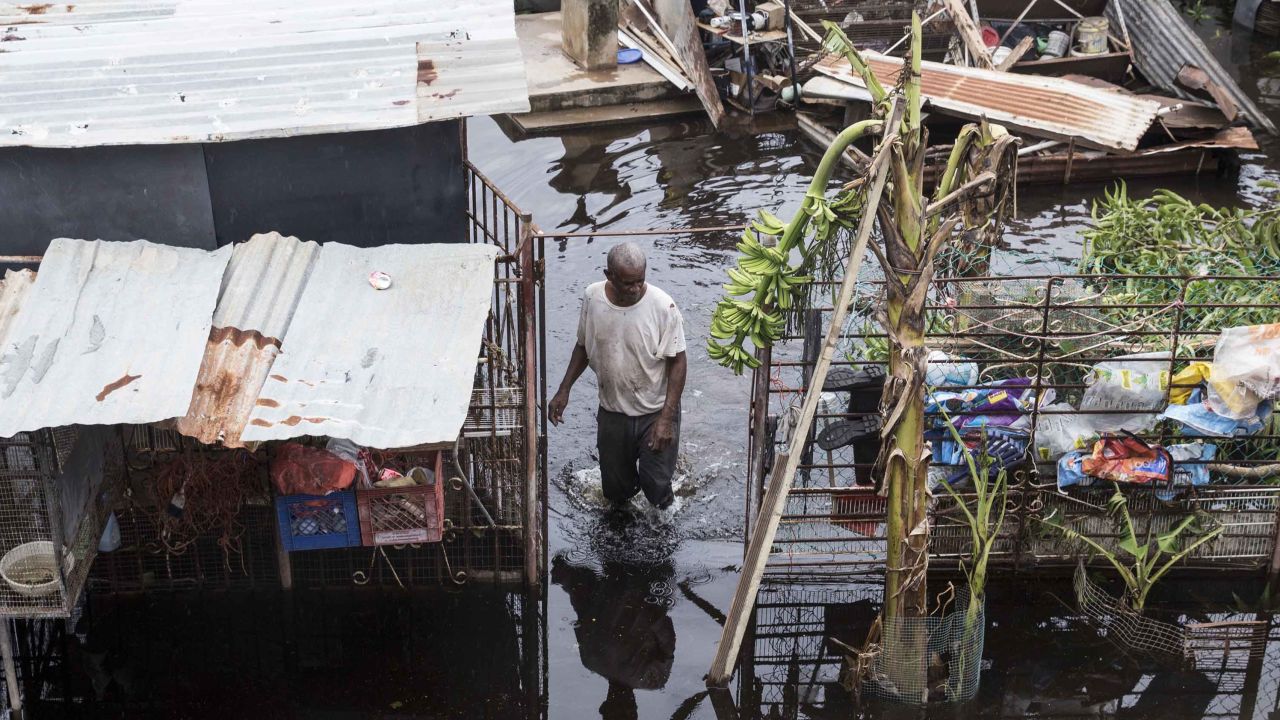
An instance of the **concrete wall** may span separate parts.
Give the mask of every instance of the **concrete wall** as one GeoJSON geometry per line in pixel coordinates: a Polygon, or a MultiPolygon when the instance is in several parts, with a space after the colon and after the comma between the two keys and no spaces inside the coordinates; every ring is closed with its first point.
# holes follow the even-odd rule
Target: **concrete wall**
{"type": "Polygon", "coordinates": [[[0,255],[41,255],[53,237],[117,240],[145,239],[180,246],[212,248],[272,230],[320,242],[337,241],[365,247],[390,243],[458,242],[465,241],[465,200],[459,120],[398,129],[201,145],[129,146],[71,149],[12,148],[0,150],[0,255]]]}

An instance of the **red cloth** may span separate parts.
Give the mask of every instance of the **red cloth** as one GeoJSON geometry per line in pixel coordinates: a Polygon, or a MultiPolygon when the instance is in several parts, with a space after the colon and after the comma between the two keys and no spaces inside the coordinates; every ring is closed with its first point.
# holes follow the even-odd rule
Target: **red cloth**
{"type": "Polygon", "coordinates": [[[306,446],[296,443],[287,443],[279,447],[271,463],[270,472],[273,483],[281,495],[302,494],[323,495],[350,487],[356,475],[356,465],[325,450],[306,446]]]}

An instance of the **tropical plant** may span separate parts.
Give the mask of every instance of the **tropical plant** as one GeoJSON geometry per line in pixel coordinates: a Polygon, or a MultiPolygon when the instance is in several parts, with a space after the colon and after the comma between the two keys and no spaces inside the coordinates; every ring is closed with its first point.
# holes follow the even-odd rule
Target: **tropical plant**
{"type": "Polygon", "coordinates": [[[1109,514],[1116,522],[1121,532],[1120,540],[1115,550],[1067,525],[1056,511],[1038,521],[1043,527],[1071,541],[1080,543],[1108,561],[1117,572],[1126,587],[1125,598],[1134,610],[1141,612],[1153,586],[1180,561],[1196,549],[1218,537],[1224,530],[1219,524],[1209,528],[1213,520],[1200,512],[1188,514],[1166,532],[1156,535],[1149,521],[1145,533],[1139,532],[1129,510],[1127,497],[1114,482],[1114,491],[1107,504],[1109,514]]]}
{"type": "Polygon", "coordinates": [[[943,419],[953,439],[961,449],[973,490],[972,508],[966,499],[954,490],[949,482],[939,483],[959,508],[970,532],[971,548],[968,560],[961,562],[961,569],[968,582],[971,601],[966,609],[965,626],[967,632],[975,630],[987,579],[987,568],[992,550],[1003,527],[1006,511],[1007,485],[1007,470],[1002,464],[992,476],[992,470],[998,461],[987,453],[985,438],[977,455],[968,448],[958,430],[944,411],[943,419]]]}
{"type": "MultiPolygon", "coordinates": [[[[1171,191],[1159,189],[1148,199],[1132,198],[1121,181],[1092,206],[1092,226],[1083,232],[1083,249],[1079,269],[1083,274],[1120,276],[1089,281],[1102,293],[1103,314],[1112,322],[1122,325],[1141,323],[1145,329],[1168,331],[1177,323],[1184,336],[1195,337],[1198,331],[1213,332],[1225,327],[1276,322],[1278,312],[1265,306],[1280,305],[1280,288],[1273,282],[1251,278],[1275,275],[1280,269],[1280,205],[1261,209],[1221,208],[1195,203],[1171,191]],[[1169,280],[1169,276],[1218,276],[1218,279],[1182,283],[1169,280]],[[1153,312],[1152,308],[1173,308],[1181,305],[1180,312],[1153,312]]],[[[1150,333],[1151,343],[1166,343],[1166,337],[1150,333]]]]}

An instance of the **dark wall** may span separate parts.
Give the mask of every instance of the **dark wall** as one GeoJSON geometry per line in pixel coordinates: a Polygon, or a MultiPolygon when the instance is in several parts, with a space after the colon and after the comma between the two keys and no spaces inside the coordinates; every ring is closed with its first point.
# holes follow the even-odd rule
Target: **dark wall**
{"type": "Polygon", "coordinates": [[[215,236],[203,153],[200,145],[172,145],[164,146],[118,146],[75,149],[9,148],[0,150],[0,255],[42,255],[51,240],[58,237],[113,240],[145,239],[178,246],[214,248],[215,236]]]}
{"type": "Polygon", "coordinates": [[[320,242],[337,241],[364,247],[392,243],[461,242],[466,239],[463,161],[459,120],[397,129],[197,145],[128,146],[69,149],[13,148],[0,150],[0,255],[40,255],[55,237],[115,240],[145,239],[173,245],[212,248],[272,230],[320,242]]]}
{"type": "Polygon", "coordinates": [[[389,130],[213,144],[204,147],[218,245],[246,240],[254,233],[273,230],[318,242],[336,241],[364,247],[394,243],[461,242],[465,239],[465,197],[459,120],[389,130]]]}

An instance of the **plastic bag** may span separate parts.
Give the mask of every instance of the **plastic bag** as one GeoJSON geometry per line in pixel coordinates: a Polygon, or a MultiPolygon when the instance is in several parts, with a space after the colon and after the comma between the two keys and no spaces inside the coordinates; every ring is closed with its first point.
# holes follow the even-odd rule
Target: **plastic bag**
{"type": "Polygon", "coordinates": [[[1055,461],[1069,451],[1085,449],[1098,434],[1094,429],[1090,417],[1079,414],[1069,403],[1054,403],[1041,408],[1036,424],[1035,441],[1035,455],[1038,461],[1043,462],[1055,461]]]}
{"type": "Polygon", "coordinates": [[[1209,388],[1207,403],[1216,414],[1234,419],[1245,419],[1255,414],[1259,403],[1264,400],[1275,399],[1280,393],[1280,323],[1274,324],[1236,327],[1223,330],[1217,342],[1208,383],[1209,388]]]}
{"type": "Polygon", "coordinates": [[[367,461],[368,453],[358,445],[346,438],[331,438],[326,444],[326,451],[353,464],[360,478],[360,487],[368,488],[373,486],[373,479],[370,475],[370,469],[367,461]]]}
{"type": "Polygon", "coordinates": [[[1117,432],[1143,432],[1153,428],[1158,418],[1158,413],[1166,407],[1166,391],[1169,385],[1169,353],[1164,351],[1122,356],[1098,363],[1085,380],[1087,387],[1080,405],[1081,412],[1088,416],[1090,424],[1096,433],[1117,432]],[[1090,411],[1125,411],[1136,411],[1131,414],[1109,413],[1090,414],[1090,411]]]}
{"type": "Polygon", "coordinates": [[[121,544],[121,535],[118,520],[114,512],[111,512],[108,517],[98,545],[99,552],[108,553],[117,550],[121,544]]]}
{"type": "Polygon", "coordinates": [[[270,473],[274,485],[282,495],[300,494],[323,495],[350,487],[356,475],[356,465],[328,451],[295,443],[287,443],[279,447],[271,462],[270,473]]]}
{"type": "Polygon", "coordinates": [[[1095,443],[1092,453],[1081,460],[1080,467],[1085,474],[1097,478],[1120,483],[1139,484],[1150,484],[1168,481],[1173,464],[1168,451],[1157,445],[1150,445],[1133,436],[1107,436],[1095,443]]]}

